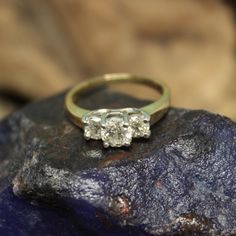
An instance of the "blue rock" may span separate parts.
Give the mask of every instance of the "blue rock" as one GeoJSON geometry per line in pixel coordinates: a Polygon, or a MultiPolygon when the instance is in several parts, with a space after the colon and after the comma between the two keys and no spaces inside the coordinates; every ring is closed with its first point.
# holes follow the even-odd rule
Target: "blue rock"
{"type": "MultiPolygon", "coordinates": [[[[63,94],[46,100],[35,103],[16,113],[0,124],[0,229],[1,235],[138,235],[236,235],[236,124],[227,118],[204,111],[198,110],[171,109],[169,113],[157,124],[152,127],[152,137],[148,140],[135,140],[130,148],[104,149],[100,141],[87,141],[83,139],[83,131],[71,124],[64,113],[63,104],[63,94]]],[[[103,93],[97,90],[89,101],[84,97],[80,102],[90,108],[104,104],[103,106],[120,106],[124,105],[135,106],[143,105],[145,101],[141,102],[129,97],[116,94],[109,96],[109,92],[103,93]]]]}
{"type": "Polygon", "coordinates": [[[41,207],[32,205],[28,201],[18,198],[13,195],[12,188],[8,187],[1,192],[0,199],[0,235],[5,236],[18,236],[33,235],[37,236],[48,235],[70,235],[77,236],[88,235],[81,225],[78,220],[74,218],[72,213],[63,211],[59,208],[50,209],[49,207],[41,207]]]}

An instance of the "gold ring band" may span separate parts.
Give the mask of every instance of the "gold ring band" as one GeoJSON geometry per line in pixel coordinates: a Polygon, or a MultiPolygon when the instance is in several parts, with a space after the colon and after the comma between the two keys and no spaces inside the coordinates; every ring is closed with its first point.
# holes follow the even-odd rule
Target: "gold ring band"
{"type": "MultiPolygon", "coordinates": [[[[121,123],[125,126],[129,126],[129,122],[130,116],[133,120],[135,115],[137,119],[143,119],[144,122],[149,122],[149,126],[155,123],[162,118],[164,114],[168,111],[170,104],[170,92],[168,88],[164,83],[151,79],[143,77],[122,73],[118,73],[116,74],[106,74],[81,83],[76,86],[70,90],[66,96],[65,101],[65,106],[71,120],[74,123],[81,128],[85,128],[89,129],[88,123],[94,123],[95,117],[99,119],[100,116],[100,125],[101,131],[107,135],[106,130],[103,126],[107,126],[111,128],[112,124],[115,128],[116,118],[117,120],[121,119],[121,123]],[[134,108],[112,109],[114,110],[106,109],[102,109],[95,111],[91,111],[76,105],[76,99],[80,94],[98,86],[110,84],[118,82],[131,82],[135,83],[144,84],[148,86],[157,90],[161,95],[161,96],[158,100],[138,109],[139,108],[134,108]]],[[[95,138],[91,135],[85,135],[85,138],[89,139],[102,139],[105,147],[112,146],[116,147],[123,146],[122,142],[118,142],[115,144],[111,142],[106,143],[106,138],[96,136],[95,138]]],[[[125,145],[129,146],[130,142],[125,142],[125,145]]],[[[90,125],[90,129],[95,128],[90,125]]],[[[138,126],[142,124],[140,124],[136,122],[138,126]]],[[[140,134],[136,137],[141,137],[140,134]]]]}

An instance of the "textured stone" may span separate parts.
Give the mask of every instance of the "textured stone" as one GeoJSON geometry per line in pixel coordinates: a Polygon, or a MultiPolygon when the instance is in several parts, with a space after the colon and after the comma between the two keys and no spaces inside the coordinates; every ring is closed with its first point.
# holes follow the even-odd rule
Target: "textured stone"
{"type": "MultiPolygon", "coordinates": [[[[104,149],[101,141],[89,140],[84,140],[82,131],[66,119],[63,107],[63,95],[35,103],[16,113],[0,124],[0,232],[6,232],[5,235],[115,235],[236,235],[236,124],[229,119],[203,111],[195,111],[180,109],[171,109],[167,116],[151,128],[152,132],[150,139],[134,139],[130,148],[104,149]],[[21,199],[12,195],[11,184],[13,180],[13,192],[21,199]],[[51,218],[56,222],[54,229],[51,218]]],[[[80,102],[90,108],[98,107],[105,103],[116,108],[122,106],[135,106],[147,104],[124,96],[121,98],[117,95],[110,96],[99,91],[93,93],[91,100],[84,99],[80,102]]]]}
{"type": "Polygon", "coordinates": [[[38,206],[32,202],[32,204],[29,203],[28,200],[20,199],[14,196],[12,192],[12,188],[9,187],[1,191],[0,198],[0,236],[43,236],[41,235],[59,236],[69,235],[70,236],[77,236],[94,235],[89,230],[85,230],[76,217],[74,217],[73,213],[68,210],[62,208],[44,207],[38,206]]]}

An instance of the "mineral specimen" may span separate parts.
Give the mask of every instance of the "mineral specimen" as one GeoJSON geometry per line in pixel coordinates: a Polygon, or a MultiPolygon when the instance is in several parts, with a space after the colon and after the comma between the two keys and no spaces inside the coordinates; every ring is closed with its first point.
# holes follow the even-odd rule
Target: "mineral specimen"
{"type": "MultiPolygon", "coordinates": [[[[68,120],[64,112],[63,105],[64,94],[49,99],[37,102],[14,114],[0,124],[0,229],[1,235],[54,235],[58,236],[69,235],[102,235],[147,236],[154,235],[158,236],[167,235],[236,235],[236,124],[227,118],[204,111],[198,110],[171,109],[169,113],[159,122],[151,127],[152,134],[149,139],[134,139],[130,147],[114,148],[104,148],[100,141],[92,140],[86,141],[83,136],[83,131],[68,120]]],[[[98,106],[117,108],[124,106],[135,107],[146,105],[145,101],[141,102],[129,97],[97,91],[92,96],[90,100],[86,99],[80,100],[81,104],[93,109],[98,106]]]]}

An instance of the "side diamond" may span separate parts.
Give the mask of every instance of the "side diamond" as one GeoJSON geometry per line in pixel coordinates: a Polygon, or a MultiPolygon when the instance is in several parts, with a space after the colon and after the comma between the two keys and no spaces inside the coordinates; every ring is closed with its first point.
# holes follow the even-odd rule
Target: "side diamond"
{"type": "Polygon", "coordinates": [[[143,115],[143,111],[142,113],[138,113],[130,114],[129,119],[129,123],[131,127],[132,131],[132,136],[135,138],[144,137],[148,138],[150,135],[150,126],[149,119],[150,119],[148,115],[144,114],[143,115]]]}
{"type": "Polygon", "coordinates": [[[89,113],[83,119],[84,125],[85,123],[84,130],[84,137],[87,139],[93,139],[97,140],[101,139],[101,116],[99,114],[89,113]]]}

